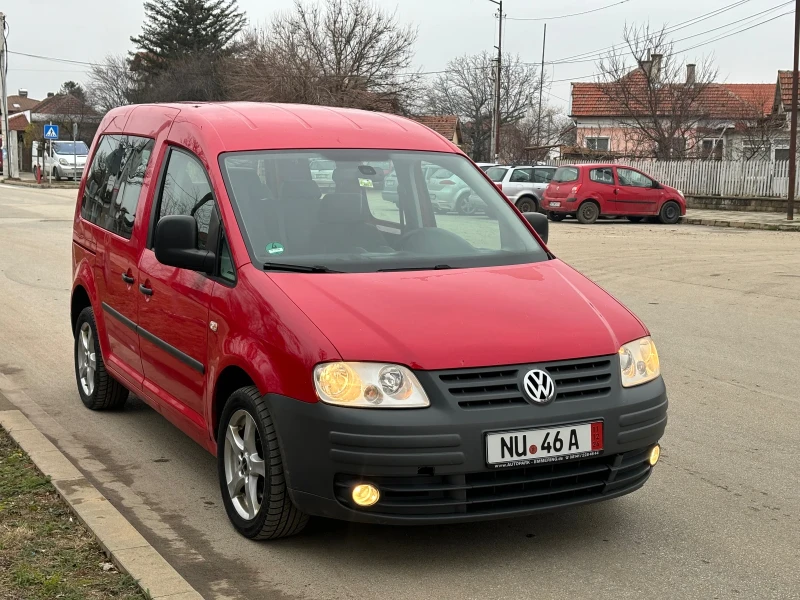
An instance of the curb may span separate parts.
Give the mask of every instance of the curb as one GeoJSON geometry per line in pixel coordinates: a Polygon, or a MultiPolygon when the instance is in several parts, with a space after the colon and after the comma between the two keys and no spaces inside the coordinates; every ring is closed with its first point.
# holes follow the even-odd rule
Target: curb
{"type": "Polygon", "coordinates": [[[42,473],[50,478],[52,484],[81,522],[89,529],[103,549],[120,570],[131,576],[151,600],[203,600],[202,596],[171,566],[123,516],[33,424],[18,410],[0,410],[0,424],[29,456],[42,473]]]}
{"type": "Polygon", "coordinates": [[[690,217],[681,217],[680,224],[694,225],[751,229],[775,231],[795,231],[800,232],[800,221],[796,224],[766,223],[754,221],[746,221],[720,220],[690,217]]]}
{"type": "Polygon", "coordinates": [[[0,183],[18,187],[42,189],[79,189],[79,183],[67,183],[63,184],[55,183],[52,184],[44,183],[39,184],[34,181],[26,181],[6,179],[0,179],[0,183]]]}

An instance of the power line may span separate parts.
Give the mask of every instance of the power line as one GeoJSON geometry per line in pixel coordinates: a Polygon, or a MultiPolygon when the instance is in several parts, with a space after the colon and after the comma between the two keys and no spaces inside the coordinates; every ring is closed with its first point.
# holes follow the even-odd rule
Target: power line
{"type": "Polygon", "coordinates": [[[581,12],[547,17],[525,18],[517,18],[507,17],[507,20],[518,21],[545,21],[554,20],[573,17],[592,13],[604,10],[629,2],[631,0],[622,0],[612,4],[581,12]]]}
{"type": "MultiPolygon", "coordinates": [[[[674,40],[670,40],[671,44],[702,36],[718,30],[739,25],[747,21],[753,20],[763,15],[779,9],[793,3],[795,0],[790,0],[783,3],[764,10],[714,28],[674,40]]],[[[594,62],[604,56],[599,55],[595,57],[576,60],[559,60],[553,61],[549,64],[574,64],[590,62],[594,62]]]]}
{"type": "MultiPolygon", "coordinates": [[[[673,33],[714,17],[750,2],[754,0],[739,0],[731,4],[676,24],[676,25],[663,28],[665,33],[673,33]]],[[[562,58],[557,60],[561,62],[573,59],[594,56],[599,56],[609,51],[614,50],[621,46],[625,43],[618,43],[601,49],[580,53],[562,58]]],[[[647,38],[642,36],[631,41],[641,41],[647,38]]]]}

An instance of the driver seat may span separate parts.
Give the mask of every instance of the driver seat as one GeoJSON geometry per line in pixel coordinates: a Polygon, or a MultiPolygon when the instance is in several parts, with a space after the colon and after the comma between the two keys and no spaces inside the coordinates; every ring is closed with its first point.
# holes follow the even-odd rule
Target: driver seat
{"type": "Polygon", "coordinates": [[[392,251],[378,227],[365,221],[360,193],[336,193],[326,194],[320,203],[319,214],[319,222],[315,229],[311,239],[315,241],[319,253],[345,253],[362,249],[373,252],[392,251]]]}

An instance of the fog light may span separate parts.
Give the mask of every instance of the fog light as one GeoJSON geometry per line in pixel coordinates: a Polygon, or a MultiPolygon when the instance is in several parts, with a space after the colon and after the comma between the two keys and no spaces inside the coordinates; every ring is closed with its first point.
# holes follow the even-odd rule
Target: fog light
{"type": "Polygon", "coordinates": [[[353,488],[352,495],[352,499],[358,506],[365,507],[372,506],[377,503],[380,497],[379,489],[370,484],[359,484],[353,488]]]}
{"type": "Polygon", "coordinates": [[[660,456],[660,445],[656,444],[652,449],[649,456],[649,464],[654,467],[659,460],[660,456]]]}

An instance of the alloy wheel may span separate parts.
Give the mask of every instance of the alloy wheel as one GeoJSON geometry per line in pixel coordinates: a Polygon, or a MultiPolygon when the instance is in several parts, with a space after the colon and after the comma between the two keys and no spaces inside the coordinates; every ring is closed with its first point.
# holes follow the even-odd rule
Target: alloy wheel
{"type": "Polygon", "coordinates": [[[260,510],[263,499],[266,480],[265,464],[262,446],[256,422],[247,410],[240,409],[233,414],[227,426],[224,448],[224,463],[227,491],[234,507],[239,516],[246,520],[253,520],[260,510]]]}
{"type": "Polygon", "coordinates": [[[81,386],[85,395],[90,396],[93,394],[95,386],[96,361],[95,344],[94,337],[91,327],[88,322],[84,322],[81,327],[79,333],[79,346],[77,351],[78,371],[81,386]]]}

